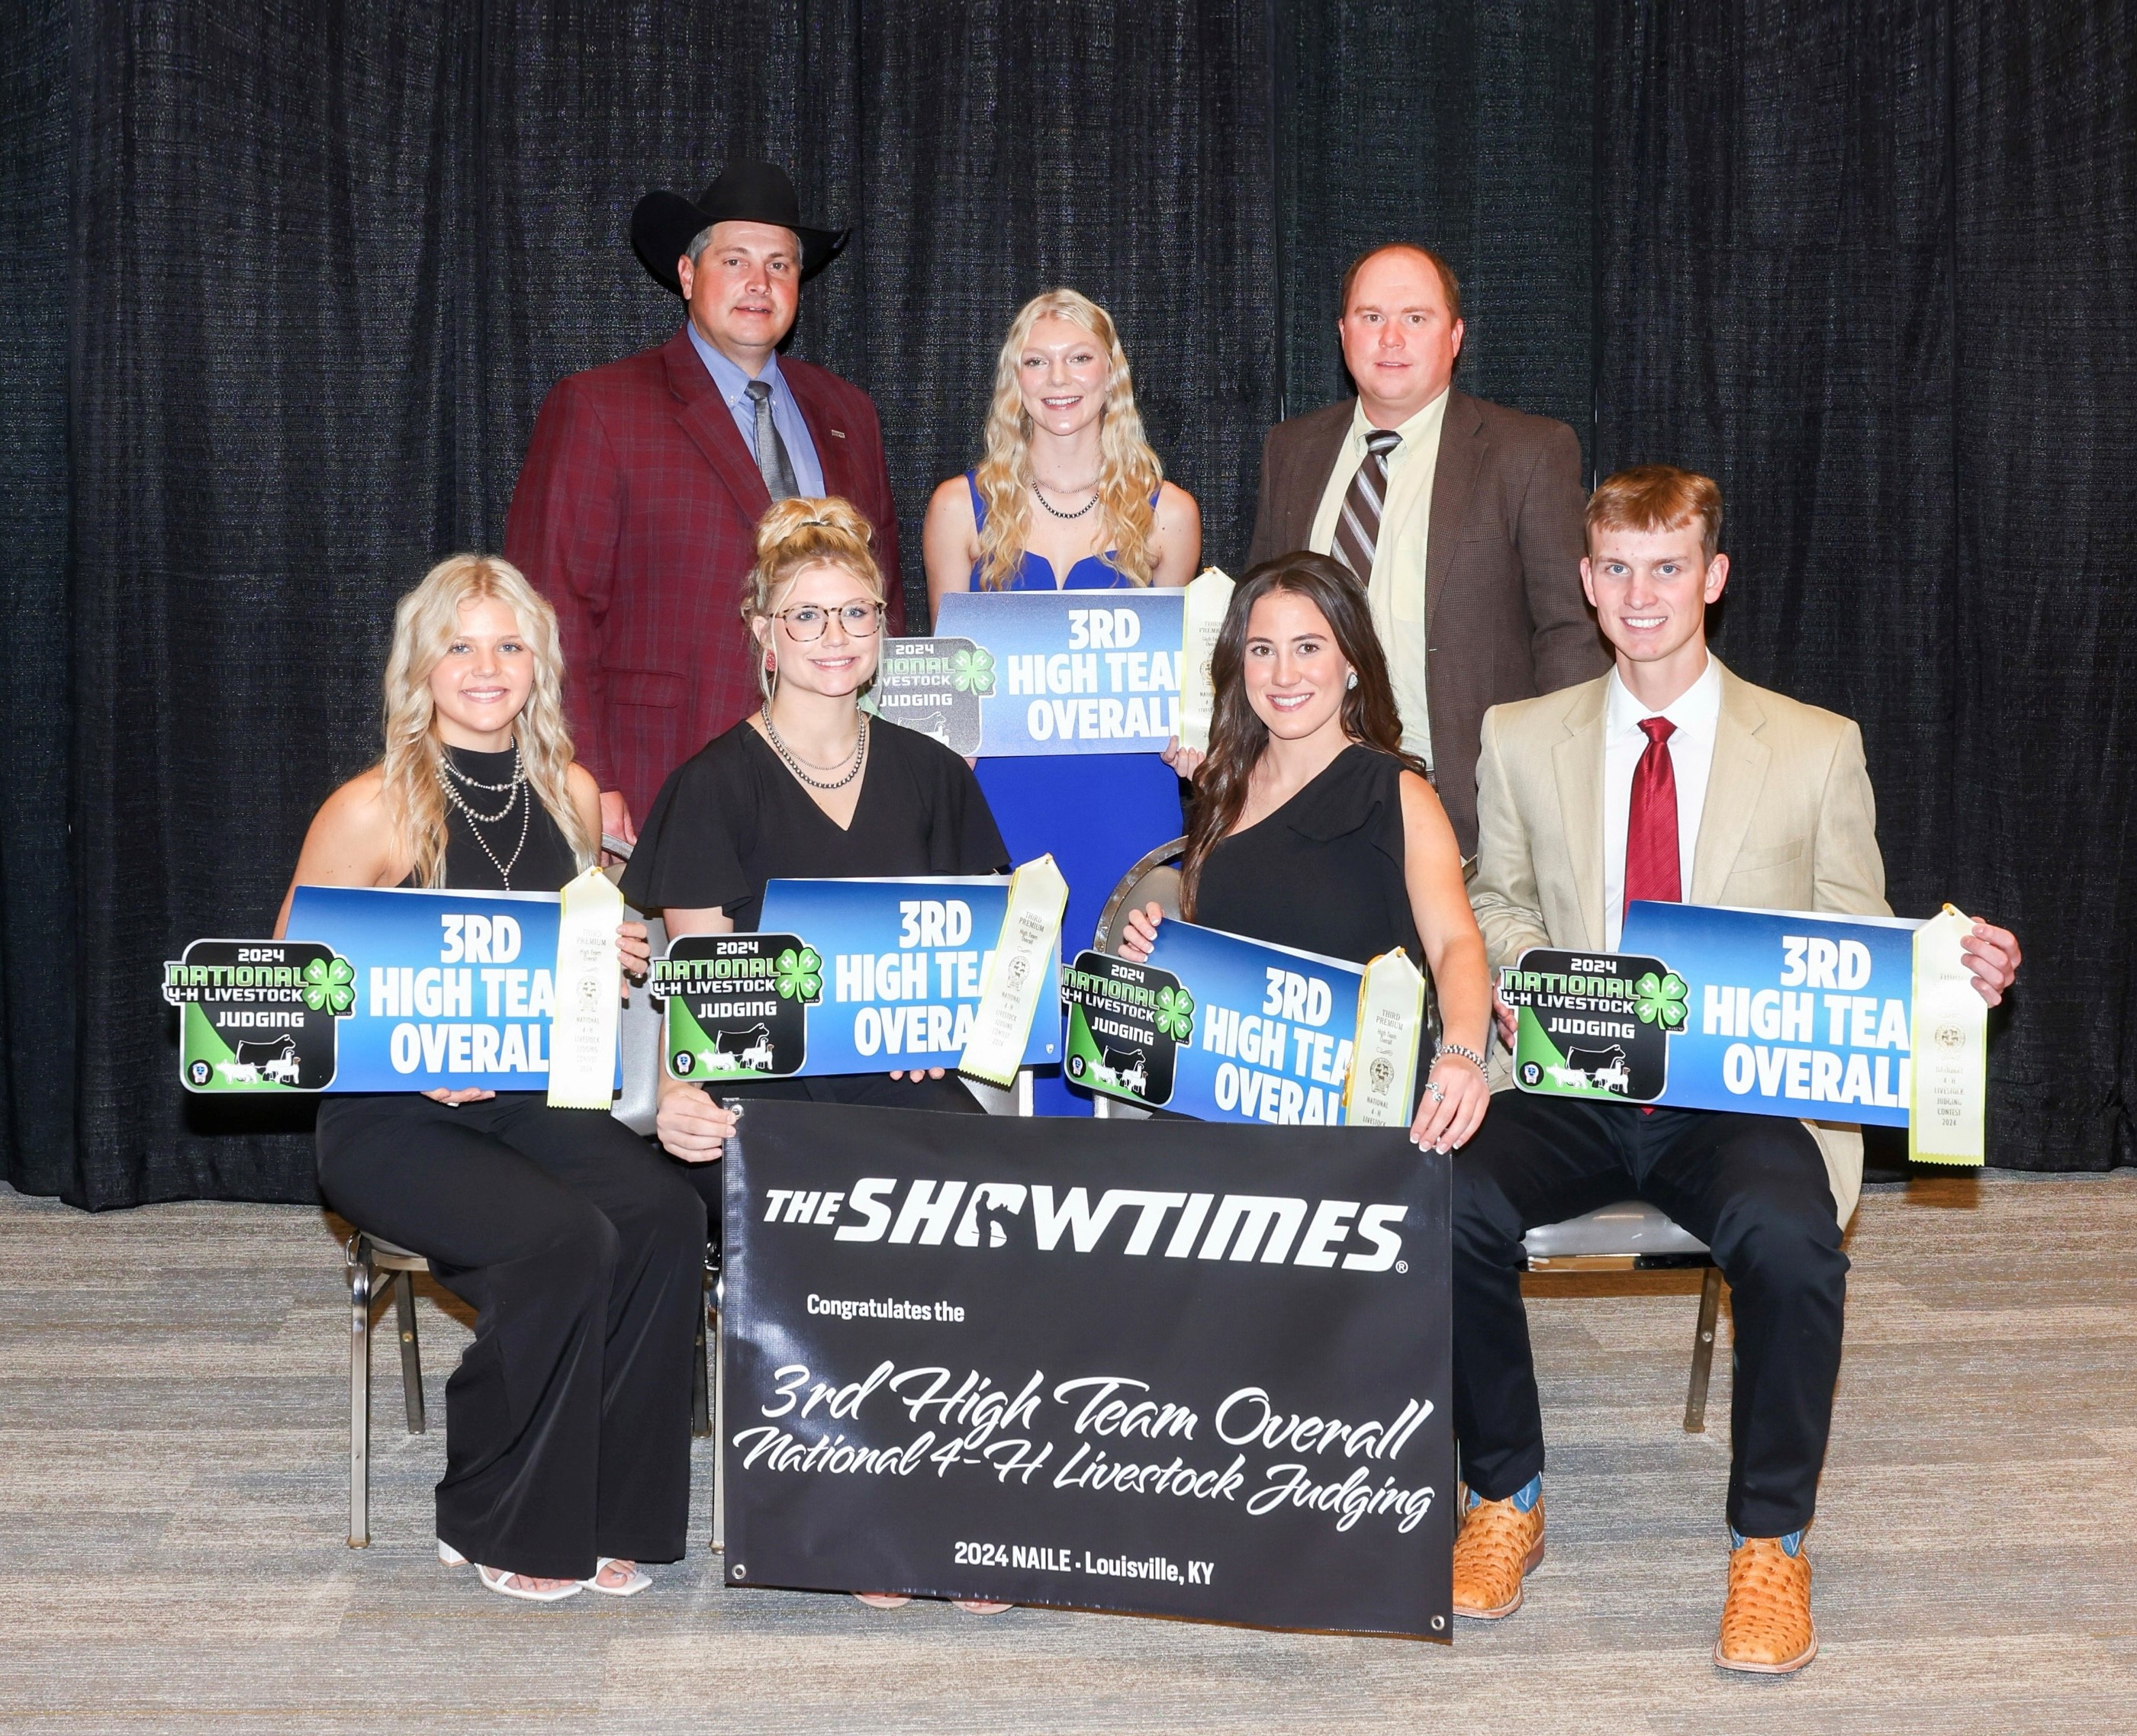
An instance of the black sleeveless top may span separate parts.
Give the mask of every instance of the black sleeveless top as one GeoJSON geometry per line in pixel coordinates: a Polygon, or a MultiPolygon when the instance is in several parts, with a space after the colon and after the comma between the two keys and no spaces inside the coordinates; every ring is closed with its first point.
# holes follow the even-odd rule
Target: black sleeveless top
{"type": "Polygon", "coordinates": [[[483,753],[448,746],[445,750],[450,766],[445,774],[450,789],[474,811],[474,818],[454,800],[446,802],[446,841],[444,885],[457,890],[554,892],[579,873],[576,858],[561,828],[528,782],[511,792],[470,785],[509,785],[513,777],[516,752],[483,753]]]}
{"type": "Polygon", "coordinates": [[[1424,954],[1404,879],[1404,834],[1399,786],[1402,767],[1396,756],[1362,743],[1352,743],[1315,779],[1266,819],[1219,842],[1205,862],[1198,888],[1195,921],[1201,925],[1361,964],[1400,945],[1423,970],[1424,954]]]}

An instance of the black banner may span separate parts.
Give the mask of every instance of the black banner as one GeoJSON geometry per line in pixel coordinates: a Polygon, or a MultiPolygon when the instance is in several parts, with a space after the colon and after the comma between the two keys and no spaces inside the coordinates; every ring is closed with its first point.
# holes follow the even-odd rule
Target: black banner
{"type": "Polygon", "coordinates": [[[1448,1637],[1453,1499],[1449,1311],[1450,1160],[1410,1145],[1404,1131],[1002,1118],[752,1101],[725,1159],[727,1575],[729,1584],[879,1591],[1107,1609],[1283,1627],[1448,1637]]]}

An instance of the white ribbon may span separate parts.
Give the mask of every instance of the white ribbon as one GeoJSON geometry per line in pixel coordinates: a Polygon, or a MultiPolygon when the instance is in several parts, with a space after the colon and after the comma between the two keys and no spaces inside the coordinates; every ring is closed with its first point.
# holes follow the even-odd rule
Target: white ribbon
{"type": "Polygon", "coordinates": [[[1184,588],[1183,637],[1180,675],[1179,738],[1181,747],[1206,753],[1214,713],[1215,698],[1211,668],[1214,650],[1235,586],[1234,581],[1219,568],[1209,567],[1184,588]]]}
{"type": "Polygon", "coordinates": [[[1909,1155],[1913,1161],[1980,1167],[1985,1161],[1986,1040],[1987,1004],[1974,987],[1959,941],[1972,931],[1973,920],[1947,902],[1940,913],[1916,929],[1913,943],[1911,1089],[1910,1094],[1909,1155]]]}
{"type": "Polygon", "coordinates": [[[1068,887],[1050,853],[1020,866],[1013,874],[1000,931],[986,970],[971,1032],[959,1063],[958,1072],[1004,1090],[1010,1088],[1020,1068],[1036,1009],[1045,999],[1058,998],[1057,965],[1059,932],[1068,887]]]}
{"type": "Polygon", "coordinates": [[[1422,1029],[1425,978],[1402,947],[1398,947],[1368,962],[1361,980],[1351,1061],[1345,1092],[1345,1125],[1406,1127],[1410,1124],[1419,1043],[1422,1029]]]}
{"type": "Polygon", "coordinates": [[[616,937],[626,907],[620,891],[596,866],[572,880],[562,890],[547,1102],[553,1107],[609,1110],[613,1099],[621,984],[621,963],[616,937]]]}

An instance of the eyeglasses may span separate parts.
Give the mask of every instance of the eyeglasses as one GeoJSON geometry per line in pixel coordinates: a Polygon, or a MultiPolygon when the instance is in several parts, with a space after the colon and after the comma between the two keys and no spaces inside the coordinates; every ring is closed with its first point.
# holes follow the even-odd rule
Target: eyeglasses
{"type": "Polygon", "coordinates": [[[850,603],[832,610],[816,605],[801,605],[785,610],[772,612],[772,618],[784,623],[791,637],[798,642],[811,642],[821,639],[831,618],[836,616],[847,636],[854,638],[874,636],[879,630],[884,607],[881,603],[850,603]]]}

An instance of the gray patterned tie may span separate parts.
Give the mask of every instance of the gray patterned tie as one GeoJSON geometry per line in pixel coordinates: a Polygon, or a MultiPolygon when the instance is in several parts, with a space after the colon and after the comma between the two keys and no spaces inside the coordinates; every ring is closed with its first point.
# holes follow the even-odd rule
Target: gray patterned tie
{"type": "Polygon", "coordinates": [[[759,378],[747,382],[745,391],[755,406],[754,443],[756,460],[772,500],[776,502],[796,496],[800,492],[790,458],[773,421],[771,399],[772,388],[769,382],[759,378]]]}
{"type": "Polygon", "coordinates": [[[1346,492],[1335,532],[1332,551],[1364,582],[1370,582],[1385,494],[1390,457],[1403,436],[1393,430],[1375,430],[1366,436],[1367,451],[1346,492]]]}

